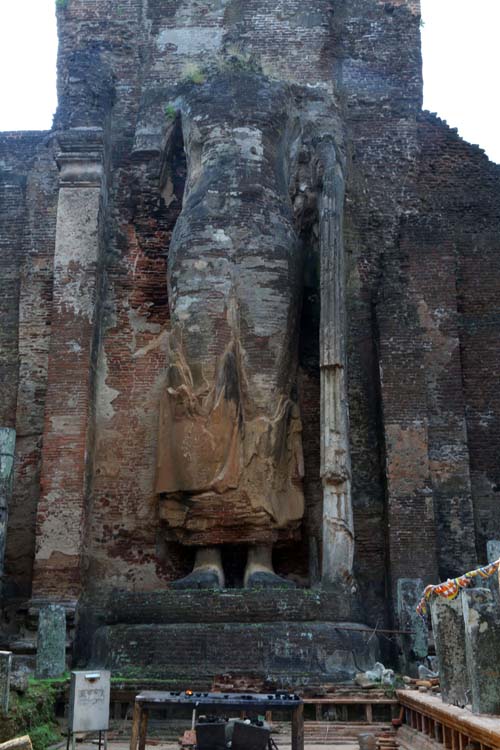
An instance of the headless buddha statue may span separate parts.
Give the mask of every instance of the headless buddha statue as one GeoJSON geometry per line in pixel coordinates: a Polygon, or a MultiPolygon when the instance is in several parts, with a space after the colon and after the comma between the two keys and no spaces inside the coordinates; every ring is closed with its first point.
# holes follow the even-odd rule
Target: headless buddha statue
{"type": "Polygon", "coordinates": [[[168,283],[171,318],[167,381],[161,404],[156,491],[160,494],[160,513],[171,539],[197,548],[193,572],[173,585],[178,587],[205,588],[225,586],[219,547],[227,543],[249,546],[244,581],[246,587],[288,584],[272,570],[272,546],[277,542],[298,538],[303,511],[301,423],[295,394],[302,267],[300,245],[295,229],[289,186],[294,169],[299,134],[288,87],[255,74],[220,75],[201,86],[192,86],[178,99],[188,169],[182,208],[172,236],[168,264],[168,283]]]}

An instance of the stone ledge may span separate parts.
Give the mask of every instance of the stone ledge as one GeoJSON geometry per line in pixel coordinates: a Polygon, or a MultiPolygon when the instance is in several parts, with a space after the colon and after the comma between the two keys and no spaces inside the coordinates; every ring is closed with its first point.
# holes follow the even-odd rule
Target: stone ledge
{"type": "Polygon", "coordinates": [[[361,612],[353,612],[353,597],[346,592],[308,589],[229,589],[218,592],[212,591],[179,591],[169,590],[145,592],[129,592],[121,590],[111,590],[102,594],[88,595],[80,601],[79,612],[82,617],[90,614],[96,625],[192,623],[227,623],[302,622],[311,621],[327,622],[354,621],[362,622],[361,612]]]}
{"type": "Polygon", "coordinates": [[[125,677],[174,679],[207,681],[207,686],[216,675],[225,672],[241,674],[250,673],[296,686],[320,680],[324,681],[341,682],[352,680],[356,672],[370,668],[378,658],[378,641],[371,633],[352,623],[278,622],[254,624],[241,623],[219,624],[119,625],[100,627],[94,635],[90,665],[108,669],[125,677]]]}

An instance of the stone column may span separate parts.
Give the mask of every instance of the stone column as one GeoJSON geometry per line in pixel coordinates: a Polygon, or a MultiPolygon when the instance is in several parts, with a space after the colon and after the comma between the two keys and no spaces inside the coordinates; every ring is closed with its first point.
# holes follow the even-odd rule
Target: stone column
{"type": "Polygon", "coordinates": [[[397,582],[397,606],[398,620],[400,629],[409,633],[401,636],[401,642],[403,654],[402,670],[407,674],[417,676],[417,665],[428,655],[428,633],[426,625],[415,610],[421,598],[424,586],[421,579],[400,578],[397,582]]]}
{"type": "Polygon", "coordinates": [[[440,685],[442,698],[445,703],[463,707],[467,704],[468,680],[465,647],[465,631],[462,600],[461,595],[455,599],[450,601],[438,596],[434,597],[430,605],[433,632],[439,667],[440,685]]]}
{"type": "Polygon", "coordinates": [[[492,563],[497,561],[500,557],[500,540],[488,540],[487,543],[487,559],[488,563],[492,563]]]}
{"type": "Polygon", "coordinates": [[[12,652],[6,651],[0,651],[0,711],[6,714],[8,711],[9,706],[10,682],[12,659],[12,652]]]}
{"type": "Polygon", "coordinates": [[[344,197],[344,178],[333,144],[327,143],[320,147],[320,164],[323,171],[323,184],[319,200],[321,299],[320,348],[321,390],[321,474],[323,486],[323,534],[322,585],[350,584],[352,574],[354,551],[354,536],[351,491],[351,470],[349,440],[349,423],[346,381],[346,314],[345,295],[346,277],[342,229],[344,197]]]}
{"type": "Polygon", "coordinates": [[[60,175],[54,263],[53,303],[49,357],[49,368],[42,456],[41,491],[37,517],[37,538],[33,590],[34,598],[74,599],[79,595],[81,558],[88,490],[87,484],[88,466],[92,460],[92,405],[99,319],[98,315],[100,255],[104,190],[103,149],[103,134],[100,128],[78,128],[65,132],[59,139],[61,150],[57,159],[60,175]]]}
{"type": "MultiPolygon", "coordinates": [[[[482,587],[490,589],[497,601],[500,599],[499,574],[497,573],[487,579],[483,579],[480,585],[482,587]]],[[[490,563],[496,562],[500,557],[500,540],[489,540],[486,545],[487,549],[487,562],[490,563]]]]}
{"type": "Polygon", "coordinates": [[[498,688],[500,679],[500,615],[497,602],[489,589],[479,588],[464,591],[462,596],[465,630],[465,644],[468,674],[471,694],[472,712],[478,714],[500,714],[500,692],[498,688]]]}
{"type": "Polygon", "coordinates": [[[12,492],[12,484],[14,460],[16,436],[16,430],[4,427],[0,429],[0,581],[3,577],[4,573],[4,560],[7,530],[8,510],[12,492]]]}
{"type": "Polygon", "coordinates": [[[59,605],[50,605],[41,609],[39,613],[37,645],[36,670],[36,676],[41,679],[58,677],[65,673],[66,665],[66,617],[64,607],[59,605]]]}

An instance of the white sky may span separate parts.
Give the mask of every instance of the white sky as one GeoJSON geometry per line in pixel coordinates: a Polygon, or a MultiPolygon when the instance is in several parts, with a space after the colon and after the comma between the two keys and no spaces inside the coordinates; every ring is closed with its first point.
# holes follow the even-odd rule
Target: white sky
{"type": "Polygon", "coordinates": [[[480,145],[492,160],[500,164],[500,89],[499,85],[500,65],[500,46],[498,34],[500,27],[500,0],[421,0],[423,25],[422,32],[424,75],[424,107],[434,112],[447,121],[450,126],[457,127],[461,136],[469,142],[480,145]]]}
{"type": "MultiPolygon", "coordinates": [[[[500,0],[421,0],[424,25],[422,29],[424,64],[424,106],[440,115],[468,141],[481,145],[492,159],[500,163],[500,101],[498,79],[500,72],[500,44],[497,37],[500,24],[500,0]]],[[[56,49],[55,0],[0,0],[0,130],[50,129],[56,105],[55,82],[56,49]]]]}

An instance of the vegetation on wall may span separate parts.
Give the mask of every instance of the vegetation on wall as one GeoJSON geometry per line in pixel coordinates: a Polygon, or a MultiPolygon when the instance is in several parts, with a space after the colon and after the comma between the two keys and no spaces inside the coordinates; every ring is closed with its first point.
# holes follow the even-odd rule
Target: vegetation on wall
{"type": "Polygon", "coordinates": [[[11,691],[8,715],[0,715],[0,743],[26,734],[30,736],[34,750],[44,750],[51,745],[61,740],[60,730],[55,717],[55,708],[58,697],[65,688],[67,680],[37,680],[31,679],[27,689],[21,694],[11,691]]]}

